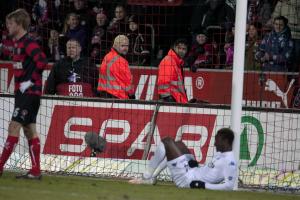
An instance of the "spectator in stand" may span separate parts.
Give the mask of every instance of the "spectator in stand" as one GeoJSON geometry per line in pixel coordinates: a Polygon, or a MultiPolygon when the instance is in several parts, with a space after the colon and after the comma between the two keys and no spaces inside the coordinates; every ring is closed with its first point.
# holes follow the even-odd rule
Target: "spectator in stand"
{"type": "Polygon", "coordinates": [[[288,71],[288,67],[291,63],[292,54],[293,48],[293,43],[291,39],[291,34],[290,30],[288,26],[288,21],[284,16],[279,16],[274,19],[273,30],[263,38],[255,57],[258,61],[262,63],[262,71],[288,71]]]}
{"type": "Polygon", "coordinates": [[[11,60],[13,55],[14,44],[13,40],[9,34],[8,34],[7,30],[3,30],[2,33],[2,37],[0,45],[0,58],[4,60],[11,60]]]}
{"type": "Polygon", "coordinates": [[[41,47],[43,43],[43,39],[39,32],[39,30],[38,26],[30,26],[28,30],[28,34],[30,38],[31,37],[34,41],[35,40],[41,47]]]}
{"type": "Polygon", "coordinates": [[[262,26],[259,22],[255,22],[249,24],[248,32],[246,40],[245,57],[245,65],[244,69],[247,70],[260,70],[260,63],[255,60],[255,55],[258,49],[260,42],[260,32],[262,28],[262,26]]]}
{"type": "Polygon", "coordinates": [[[35,22],[41,26],[42,26],[48,22],[49,21],[48,16],[48,8],[47,1],[45,0],[36,0],[36,1],[33,6],[32,11],[32,17],[35,22]]]}
{"type": "Polygon", "coordinates": [[[129,39],[129,43],[130,45],[128,55],[127,57],[129,58],[129,63],[133,65],[145,65],[149,59],[150,55],[150,51],[146,49],[149,48],[146,42],[146,38],[144,34],[141,33],[139,27],[137,19],[137,16],[133,15],[128,19],[129,24],[129,28],[128,31],[127,36],[129,39]]]}
{"type": "Polygon", "coordinates": [[[81,48],[82,46],[83,53],[86,53],[87,43],[87,33],[85,27],[81,26],[79,23],[79,17],[78,15],[74,13],[70,13],[67,17],[65,21],[63,32],[63,33],[67,39],[74,39],[78,41],[79,41],[81,48]]]}
{"type": "Polygon", "coordinates": [[[288,20],[288,27],[290,28],[293,42],[294,46],[294,51],[293,53],[294,57],[293,61],[294,65],[295,66],[291,65],[290,71],[298,71],[300,66],[300,15],[300,0],[282,0],[278,1],[272,14],[272,18],[269,23],[270,24],[272,23],[272,19],[273,19],[277,16],[283,16],[287,18],[288,20]]]}
{"type": "Polygon", "coordinates": [[[90,2],[89,7],[93,8],[92,9],[92,15],[96,17],[96,15],[100,13],[104,13],[105,9],[104,10],[104,5],[103,1],[99,0],[101,1],[97,1],[91,2],[90,0],[89,4],[90,2]]]}
{"type": "Polygon", "coordinates": [[[92,12],[88,9],[87,5],[87,1],[85,0],[73,0],[73,9],[70,11],[78,15],[79,19],[79,24],[89,30],[93,30],[91,28],[92,23],[91,22],[92,18],[91,17],[92,12]]]}
{"type": "Polygon", "coordinates": [[[71,39],[66,43],[67,56],[54,64],[52,68],[49,76],[47,82],[45,90],[45,94],[53,94],[69,96],[80,96],[91,97],[95,96],[98,77],[98,74],[96,66],[86,58],[81,57],[80,53],[82,49],[78,40],[71,39]]]}
{"type": "Polygon", "coordinates": [[[98,86],[99,96],[105,98],[129,99],[135,99],[134,90],[132,84],[132,75],[129,67],[128,62],[124,57],[128,53],[129,43],[128,38],[124,35],[118,35],[114,40],[113,46],[108,54],[104,58],[99,70],[99,77],[98,86]]]}
{"type": "MultiPolygon", "coordinates": [[[[64,15],[65,13],[64,9],[68,8],[67,7],[64,3],[64,1],[62,0],[48,0],[48,19],[50,19],[49,25],[50,24],[52,26],[56,26],[62,28],[63,22],[62,20],[66,17],[64,15]]],[[[65,12],[68,13],[70,12],[65,12]]]]}
{"type": "Polygon", "coordinates": [[[199,0],[196,5],[195,5],[191,14],[190,29],[193,34],[196,30],[198,30],[202,27],[202,23],[204,15],[208,8],[208,4],[207,4],[206,0],[199,0]]]}
{"type": "Polygon", "coordinates": [[[235,5],[232,0],[228,1],[222,0],[209,0],[202,4],[200,5],[202,6],[198,6],[197,10],[194,11],[191,24],[192,28],[192,32],[202,27],[206,28],[209,26],[217,26],[226,27],[226,23],[231,23],[235,21],[235,14],[234,9],[235,5]]]}
{"type": "Polygon", "coordinates": [[[96,15],[96,25],[93,30],[93,35],[97,34],[96,33],[102,38],[104,36],[105,36],[106,31],[108,23],[107,17],[105,13],[101,12],[96,15]]]}
{"type": "Polygon", "coordinates": [[[271,0],[260,0],[257,4],[257,19],[254,21],[260,22],[262,24],[266,24],[271,17],[273,6],[272,8],[271,0]]]}
{"type": "Polygon", "coordinates": [[[127,16],[126,9],[124,5],[117,5],[115,8],[115,15],[113,19],[110,22],[108,26],[108,29],[113,36],[120,34],[122,34],[126,33],[126,28],[128,21],[127,16]]]}
{"type": "Polygon", "coordinates": [[[191,65],[191,69],[194,73],[199,68],[210,68],[212,67],[213,53],[213,45],[208,43],[208,35],[206,30],[202,29],[196,31],[195,40],[185,60],[190,67],[191,65]]]}
{"type": "Polygon", "coordinates": [[[159,99],[163,101],[168,102],[188,103],[188,100],[184,86],[183,66],[184,62],[183,58],[184,58],[187,52],[187,42],[182,39],[178,39],[173,45],[166,56],[162,60],[159,65],[158,76],[158,89],[159,99]]]}
{"type": "Polygon", "coordinates": [[[225,41],[224,50],[226,54],[225,69],[232,69],[233,62],[234,48],[234,41],[235,27],[233,27],[232,26],[231,31],[227,31],[225,35],[225,41]]]}
{"type": "Polygon", "coordinates": [[[272,10],[272,6],[270,2],[270,0],[249,0],[248,19],[247,17],[248,23],[256,22],[260,22],[262,24],[266,24],[269,19],[271,18],[272,10]]]}
{"type": "Polygon", "coordinates": [[[57,30],[53,29],[51,29],[50,32],[50,36],[48,40],[48,47],[47,56],[49,60],[50,61],[55,62],[59,60],[60,60],[60,54],[61,56],[59,41],[59,34],[57,30]]]}
{"type": "Polygon", "coordinates": [[[96,64],[100,64],[100,62],[104,56],[105,49],[103,47],[102,49],[101,43],[101,39],[100,34],[97,34],[97,33],[92,37],[91,41],[89,53],[91,60],[96,64]]]}
{"type": "Polygon", "coordinates": [[[106,51],[110,45],[111,46],[107,40],[106,36],[107,24],[107,17],[103,12],[96,14],[96,25],[93,30],[93,34],[91,39],[91,43],[89,47],[89,54],[95,63],[100,64],[100,63],[106,52],[106,51]]]}
{"type": "MultiPolygon", "coordinates": [[[[30,27],[29,34],[30,32],[31,37],[35,38],[35,40],[38,40],[39,45],[40,45],[44,48],[42,49],[47,49],[48,30],[48,23],[52,21],[49,20],[52,20],[49,16],[49,6],[50,1],[48,0],[34,0],[35,2],[32,7],[31,9],[32,11],[32,18],[34,21],[34,25],[30,27]]],[[[31,4],[29,3],[29,5],[33,5],[31,4]]]]}

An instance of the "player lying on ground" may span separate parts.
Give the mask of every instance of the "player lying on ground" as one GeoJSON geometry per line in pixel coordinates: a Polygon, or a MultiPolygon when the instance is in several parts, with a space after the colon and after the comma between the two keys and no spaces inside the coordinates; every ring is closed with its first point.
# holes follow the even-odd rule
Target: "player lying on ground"
{"type": "Polygon", "coordinates": [[[142,178],[129,180],[129,182],[133,184],[156,184],[156,178],[162,170],[168,167],[171,173],[172,179],[176,186],[182,188],[199,188],[217,190],[231,190],[234,188],[234,184],[237,177],[237,166],[232,149],[232,145],[234,138],[234,134],[232,130],[228,128],[223,128],[218,131],[215,140],[216,153],[211,162],[205,165],[200,167],[194,157],[183,142],[179,141],[174,141],[171,137],[164,138],[157,148],[142,178]]]}

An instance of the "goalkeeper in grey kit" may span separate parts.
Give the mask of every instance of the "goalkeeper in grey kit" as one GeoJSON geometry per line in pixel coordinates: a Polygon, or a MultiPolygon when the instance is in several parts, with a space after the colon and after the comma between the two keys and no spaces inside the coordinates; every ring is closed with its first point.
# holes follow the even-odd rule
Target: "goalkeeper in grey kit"
{"type": "Polygon", "coordinates": [[[185,144],[181,141],[175,141],[171,138],[168,137],[163,139],[161,143],[158,145],[153,157],[152,157],[146,170],[142,177],[143,178],[134,179],[130,180],[129,183],[136,184],[156,184],[156,178],[162,170],[168,167],[171,173],[172,179],[176,186],[182,188],[195,188],[217,190],[233,190],[237,176],[237,166],[232,149],[232,146],[234,138],[234,134],[232,130],[228,128],[223,128],[218,131],[215,140],[215,145],[217,153],[213,157],[212,161],[205,165],[200,167],[194,157],[190,152],[185,144]]]}

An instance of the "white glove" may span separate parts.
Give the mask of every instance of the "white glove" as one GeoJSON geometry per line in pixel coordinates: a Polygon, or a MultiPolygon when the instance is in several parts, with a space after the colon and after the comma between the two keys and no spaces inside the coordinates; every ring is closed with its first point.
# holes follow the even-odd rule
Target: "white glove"
{"type": "Polygon", "coordinates": [[[22,93],[24,93],[27,89],[33,85],[33,83],[29,80],[27,81],[25,81],[21,83],[19,89],[21,92],[22,93]]]}

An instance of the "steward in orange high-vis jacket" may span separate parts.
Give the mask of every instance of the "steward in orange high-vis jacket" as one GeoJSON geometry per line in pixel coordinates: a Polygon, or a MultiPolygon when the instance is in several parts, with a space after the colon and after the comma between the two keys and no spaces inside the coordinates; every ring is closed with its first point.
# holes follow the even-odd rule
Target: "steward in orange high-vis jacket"
{"type": "Polygon", "coordinates": [[[129,42],[128,38],[124,35],[118,35],[114,40],[113,46],[111,50],[104,58],[100,67],[99,71],[99,75],[98,88],[97,88],[100,97],[108,98],[129,99],[134,99],[134,91],[132,85],[132,75],[130,71],[128,62],[123,56],[127,54],[128,50],[129,42]]]}
{"type": "Polygon", "coordinates": [[[170,49],[168,53],[159,64],[158,77],[158,90],[159,98],[164,101],[167,102],[188,103],[186,92],[184,86],[184,79],[182,71],[182,66],[184,63],[183,58],[187,52],[187,45],[185,40],[179,39],[174,43],[173,48],[170,49]]]}

